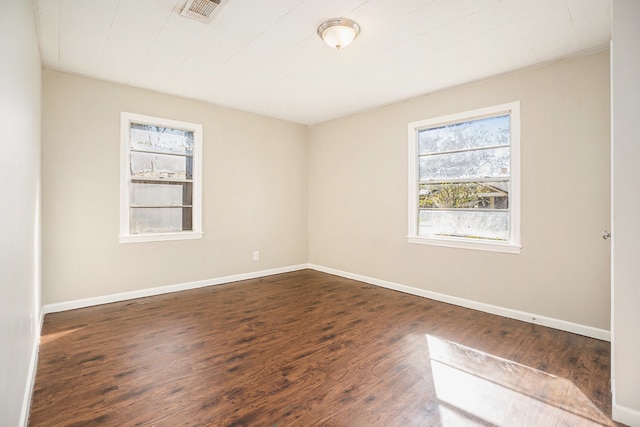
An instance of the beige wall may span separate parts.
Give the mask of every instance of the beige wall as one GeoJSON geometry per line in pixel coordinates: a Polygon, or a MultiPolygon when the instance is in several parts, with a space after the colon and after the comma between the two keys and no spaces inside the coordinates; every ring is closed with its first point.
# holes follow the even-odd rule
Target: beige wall
{"type": "Polygon", "coordinates": [[[41,70],[32,3],[24,0],[0,1],[0,365],[0,426],[21,426],[26,424],[39,337],[40,288],[40,128],[41,70]]]}
{"type": "Polygon", "coordinates": [[[300,264],[307,261],[307,227],[308,127],[172,96],[52,71],[45,71],[43,75],[43,272],[43,302],[47,304],[209,279],[300,264]],[[203,221],[204,237],[200,240],[119,244],[120,115],[123,111],[203,124],[203,221]],[[260,261],[252,261],[253,250],[260,250],[260,261]]]}
{"type": "Polygon", "coordinates": [[[305,262],[449,295],[609,330],[609,243],[600,238],[601,231],[609,227],[609,52],[598,53],[467,85],[319,125],[310,128],[195,101],[46,70],[43,85],[43,246],[46,256],[43,261],[44,303],[54,303],[288,266],[305,262]],[[517,100],[522,104],[522,254],[516,255],[407,244],[407,122],[504,103],[517,100]],[[118,244],[119,116],[121,110],[204,124],[204,239],[192,241],[118,244]],[[261,250],[261,260],[255,263],[251,258],[252,250],[261,250]]]}
{"type": "Polygon", "coordinates": [[[609,227],[610,168],[609,71],[609,52],[601,52],[463,86],[311,127],[309,152],[309,261],[314,264],[413,287],[608,330],[610,308],[609,243],[600,237],[602,230],[609,227]],[[522,222],[522,253],[518,255],[419,245],[407,243],[407,126],[409,122],[520,100],[521,104],[522,222]]]}

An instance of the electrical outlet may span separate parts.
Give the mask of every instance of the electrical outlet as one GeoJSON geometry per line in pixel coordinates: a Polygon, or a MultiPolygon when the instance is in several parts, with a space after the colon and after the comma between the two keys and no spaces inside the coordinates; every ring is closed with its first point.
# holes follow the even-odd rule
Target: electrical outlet
{"type": "Polygon", "coordinates": [[[259,251],[254,251],[253,254],[253,260],[255,261],[259,260],[260,256],[259,251]]]}

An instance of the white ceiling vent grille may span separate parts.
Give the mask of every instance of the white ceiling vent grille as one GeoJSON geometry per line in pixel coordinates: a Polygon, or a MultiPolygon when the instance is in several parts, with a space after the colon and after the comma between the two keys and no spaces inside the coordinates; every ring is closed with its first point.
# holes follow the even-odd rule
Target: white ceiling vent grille
{"type": "Polygon", "coordinates": [[[212,20],[214,16],[221,8],[225,0],[188,0],[180,15],[208,23],[212,20]]]}

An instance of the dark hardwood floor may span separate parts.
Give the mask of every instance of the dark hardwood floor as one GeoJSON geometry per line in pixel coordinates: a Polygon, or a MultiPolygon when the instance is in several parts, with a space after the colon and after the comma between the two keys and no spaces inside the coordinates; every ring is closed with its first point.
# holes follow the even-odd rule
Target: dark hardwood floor
{"type": "Polygon", "coordinates": [[[264,278],[47,315],[44,322],[30,422],[30,426],[293,426],[564,426],[617,425],[611,421],[610,343],[429,300],[310,270],[305,270],[264,278]]]}

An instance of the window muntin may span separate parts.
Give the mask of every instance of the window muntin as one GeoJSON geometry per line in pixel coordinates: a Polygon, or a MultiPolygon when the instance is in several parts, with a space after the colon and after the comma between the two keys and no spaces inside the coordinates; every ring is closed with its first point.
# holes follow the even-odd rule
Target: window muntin
{"type": "Polygon", "coordinates": [[[202,125],[127,113],[122,113],[122,139],[121,220],[120,241],[124,243],[146,241],[188,239],[201,238],[201,191],[200,178],[202,125]]]}
{"type": "Polygon", "coordinates": [[[443,180],[448,181],[454,179],[471,179],[479,177],[491,178],[502,176],[508,177],[508,173],[510,160],[510,152],[509,147],[500,146],[500,147],[470,149],[464,151],[439,153],[435,154],[431,153],[423,154],[419,154],[419,177],[421,181],[426,181],[443,180]]]}
{"type": "Polygon", "coordinates": [[[409,242],[511,252],[519,252],[519,103],[518,102],[409,124],[409,198],[409,242]]]}

